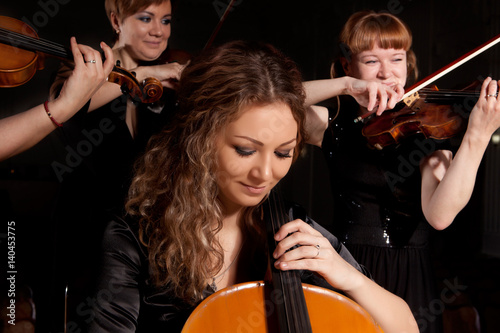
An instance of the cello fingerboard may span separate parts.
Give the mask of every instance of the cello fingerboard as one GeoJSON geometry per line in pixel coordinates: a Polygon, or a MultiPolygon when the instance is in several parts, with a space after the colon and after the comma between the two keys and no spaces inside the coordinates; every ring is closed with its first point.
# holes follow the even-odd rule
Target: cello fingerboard
{"type": "Polygon", "coordinates": [[[271,191],[268,199],[263,205],[264,218],[266,225],[268,237],[269,258],[270,262],[272,290],[270,294],[270,300],[275,307],[281,333],[312,333],[311,325],[299,272],[297,271],[282,271],[274,267],[272,254],[276,246],[274,235],[281,226],[289,221],[289,217],[285,212],[281,199],[275,191],[271,191]]]}

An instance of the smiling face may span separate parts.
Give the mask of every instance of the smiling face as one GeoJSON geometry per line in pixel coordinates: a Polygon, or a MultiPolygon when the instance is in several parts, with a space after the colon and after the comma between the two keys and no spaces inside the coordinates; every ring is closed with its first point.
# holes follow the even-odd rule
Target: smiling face
{"type": "Polygon", "coordinates": [[[391,86],[398,84],[405,85],[407,76],[407,62],[406,51],[403,49],[395,49],[391,48],[385,49],[375,45],[371,50],[367,50],[353,55],[350,64],[344,58],[343,63],[344,70],[348,76],[370,81],[374,81],[391,86]]]}
{"type": "Polygon", "coordinates": [[[256,105],[250,106],[243,110],[241,116],[235,121],[229,124],[224,131],[218,136],[217,143],[218,164],[217,183],[220,190],[219,198],[223,206],[228,210],[258,205],[266,195],[287,173],[291,165],[295,147],[298,127],[289,107],[282,103],[274,103],[269,105],[256,105]]]}
{"type": "Polygon", "coordinates": [[[111,13],[111,18],[114,29],[119,31],[119,38],[116,47],[124,47],[133,59],[137,61],[149,61],[156,60],[167,47],[171,31],[171,24],[172,14],[170,0],[157,5],[153,4],[146,8],[123,19],[118,18],[115,13],[111,13]]]}

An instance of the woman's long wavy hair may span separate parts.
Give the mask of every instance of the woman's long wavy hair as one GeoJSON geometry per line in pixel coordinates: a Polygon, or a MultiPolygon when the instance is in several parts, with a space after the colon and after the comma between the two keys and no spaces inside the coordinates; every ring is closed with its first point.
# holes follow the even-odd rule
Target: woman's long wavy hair
{"type": "MultiPolygon", "coordinates": [[[[377,44],[382,48],[387,49],[391,48],[398,49],[405,49],[407,57],[407,84],[415,82],[418,76],[418,71],[416,63],[416,56],[411,48],[412,44],[412,35],[410,30],[404,22],[395,16],[389,13],[377,13],[373,11],[362,11],[352,14],[342,29],[339,40],[341,51],[340,57],[346,58],[350,62],[351,55],[370,50],[377,44]]],[[[339,58],[332,64],[331,71],[331,77],[346,76],[339,58]]]]}
{"type": "MultiPolygon", "coordinates": [[[[193,61],[182,73],[179,90],[179,110],[170,126],[151,139],[146,152],[136,165],[136,173],[129,191],[129,199],[126,205],[127,213],[140,220],[139,231],[141,240],[148,249],[151,278],[157,286],[168,286],[178,297],[191,304],[200,300],[208,280],[220,270],[223,264],[223,251],[215,236],[222,226],[223,210],[218,199],[216,138],[228,124],[238,118],[244,108],[253,105],[264,105],[280,102],[289,106],[298,125],[297,146],[294,157],[298,156],[305,141],[304,123],[305,119],[304,98],[301,75],[294,63],[272,46],[258,43],[235,41],[209,51],[193,61]]],[[[247,207],[244,216],[246,230],[258,235],[261,226],[253,218],[256,207],[247,207]]]]}

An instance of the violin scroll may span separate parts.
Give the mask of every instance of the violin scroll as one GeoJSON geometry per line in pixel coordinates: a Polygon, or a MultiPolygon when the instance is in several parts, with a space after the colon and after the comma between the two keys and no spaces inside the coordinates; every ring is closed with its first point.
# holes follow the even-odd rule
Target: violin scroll
{"type": "Polygon", "coordinates": [[[146,78],[141,85],[134,74],[118,66],[114,66],[113,70],[108,77],[108,82],[117,84],[121,87],[122,93],[127,94],[134,100],[143,103],[152,103],[157,101],[162,96],[163,88],[160,81],[155,78],[146,78]]]}
{"type": "MultiPolygon", "coordinates": [[[[0,87],[14,87],[19,86],[29,81],[34,75],[36,71],[44,68],[44,58],[46,54],[64,60],[73,60],[71,52],[63,46],[49,41],[40,39],[33,28],[21,21],[16,19],[4,16],[0,16],[0,87]]],[[[133,100],[145,103],[152,103],[158,100],[161,96],[163,92],[163,87],[157,79],[151,78],[145,79],[141,85],[133,74],[121,67],[118,62],[108,77],[108,82],[119,84],[123,93],[129,94],[133,100]]]]}
{"type": "Polygon", "coordinates": [[[144,93],[141,102],[146,103],[152,103],[158,100],[162,95],[163,91],[163,87],[160,81],[157,79],[153,77],[149,77],[144,80],[142,85],[143,87],[143,91],[144,93]]]}

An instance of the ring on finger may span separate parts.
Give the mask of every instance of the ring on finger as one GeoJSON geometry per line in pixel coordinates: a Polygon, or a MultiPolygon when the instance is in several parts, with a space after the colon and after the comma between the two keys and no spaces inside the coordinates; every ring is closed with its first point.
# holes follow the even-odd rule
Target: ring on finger
{"type": "Polygon", "coordinates": [[[317,248],[317,254],[312,258],[315,258],[319,256],[320,252],[320,245],[318,244],[316,245],[315,246],[316,250],[317,248]]]}

